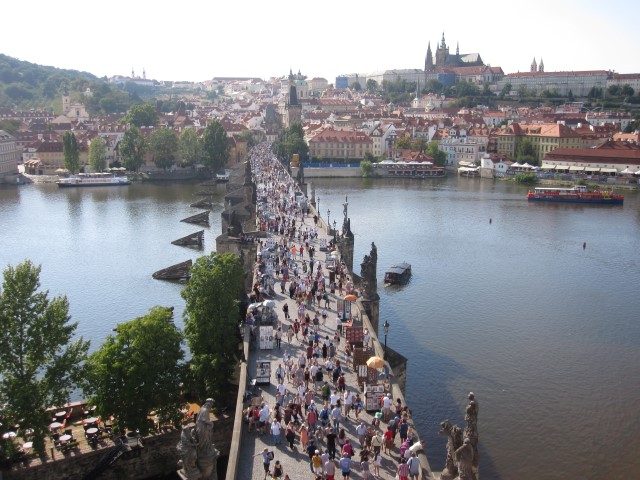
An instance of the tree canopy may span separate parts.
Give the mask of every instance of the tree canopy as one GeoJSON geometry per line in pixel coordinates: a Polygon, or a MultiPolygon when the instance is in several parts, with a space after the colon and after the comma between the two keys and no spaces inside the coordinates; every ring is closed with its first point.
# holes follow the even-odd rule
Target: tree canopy
{"type": "Polygon", "coordinates": [[[89,152],[89,163],[92,169],[97,172],[102,172],[106,167],[106,142],[102,137],[98,136],[91,141],[89,152]]]}
{"type": "Polygon", "coordinates": [[[203,153],[205,165],[214,173],[223,170],[229,158],[229,145],[225,129],[218,120],[214,120],[209,123],[205,129],[203,137],[203,153]]]}
{"type": "Polygon", "coordinates": [[[222,398],[228,387],[228,382],[235,368],[238,352],[239,296],[243,289],[242,284],[244,273],[238,257],[232,253],[219,254],[213,252],[196,260],[192,267],[190,280],[181,293],[186,302],[184,313],[185,323],[185,334],[192,356],[190,368],[195,390],[201,398],[212,397],[218,401],[222,398]]]}
{"type": "Polygon", "coordinates": [[[182,166],[191,166],[201,162],[203,153],[202,145],[195,129],[191,128],[188,128],[183,130],[179,138],[178,145],[178,149],[182,166]]]}
{"type": "Polygon", "coordinates": [[[150,126],[156,126],[158,123],[158,112],[154,103],[149,102],[144,104],[137,104],[132,106],[127,113],[121,120],[122,122],[131,124],[137,127],[150,126]]]}
{"type": "Polygon", "coordinates": [[[519,143],[516,150],[516,159],[518,162],[527,163],[534,165],[538,164],[537,154],[534,146],[530,139],[524,137],[519,143]]]}
{"type": "Polygon", "coordinates": [[[68,131],[63,134],[63,145],[64,165],[66,169],[73,173],[77,173],[80,168],[79,153],[79,149],[78,145],[77,140],[74,133],[68,131]]]}
{"type": "Polygon", "coordinates": [[[77,324],[70,321],[68,300],[64,296],[49,298],[48,291],[40,291],[40,268],[28,260],[14,267],[10,266],[5,269],[0,297],[0,403],[3,407],[3,415],[14,425],[19,423],[22,431],[31,428],[34,432],[34,448],[42,452],[50,418],[46,411],[47,407],[64,405],[81,379],[83,363],[87,355],[89,343],[81,338],[73,340],[77,324]]]}
{"type": "Polygon", "coordinates": [[[168,128],[160,128],[153,131],[150,138],[149,145],[149,152],[153,155],[154,163],[160,168],[167,169],[174,165],[176,153],[178,149],[178,141],[174,132],[168,128]]]}
{"type": "Polygon", "coordinates": [[[160,417],[169,420],[175,417],[181,401],[181,388],[184,353],[181,346],[182,334],[173,322],[173,310],[163,307],[153,307],[148,314],[117,326],[115,335],[109,335],[100,348],[89,356],[86,365],[86,375],[83,390],[91,396],[91,401],[102,416],[114,415],[119,427],[134,430],[138,429],[143,434],[147,434],[151,425],[146,417],[154,409],[160,417]]]}
{"type": "Polygon", "coordinates": [[[434,159],[434,165],[439,166],[445,166],[447,160],[447,156],[445,152],[439,149],[439,145],[437,141],[431,141],[427,146],[426,153],[434,159]]]}
{"type": "Polygon", "coordinates": [[[146,141],[138,128],[132,125],[125,133],[120,144],[120,151],[121,157],[126,168],[131,171],[137,171],[144,162],[144,155],[147,149],[146,141]]]}
{"type": "Polygon", "coordinates": [[[308,157],[309,148],[304,139],[304,133],[302,125],[300,122],[293,122],[290,126],[285,129],[273,146],[274,151],[281,160],[287,163],[290,161],[293,154],[298,154],[301,160],[302,161],[306,161],[308,157]]]}

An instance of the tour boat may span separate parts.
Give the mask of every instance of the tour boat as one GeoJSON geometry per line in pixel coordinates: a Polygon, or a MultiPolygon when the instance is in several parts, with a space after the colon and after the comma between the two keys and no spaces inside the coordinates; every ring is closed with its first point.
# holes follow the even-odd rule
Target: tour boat
{"type": "Polygon", "coordinates": [[[435,166],[432,162],[402,161],[397,162],[387,159],[373,164],[374,171],[376,175],[384,177],[399,178],[428,179],[426,178],[441,178],[445,176],[446,172],[444,168],[435,166]]]}
{"type": "Polygon", "coordinates": [[[216,181],[219,183],[224,183],[229,181],[230,176],[229,172],[225,170],[216,174],[216,181]]]}
{"type": "Polygon", "coordinates": [[[120,177],[110,174],[79,174],[79,175],[61,179],[56,182],[60,188],[73,187],[84,187],[107,186],[112,186],[129,185],[130,181],[125,177],[120,177]]]}
{"type": "Polygon", "coordinates": [[[592,191],[588,191],[586,186],[582,185],[577,185],[570,188],[558,188],[536,187],[534,191],[529,191],[527,197],[528,201],[543,202],[557,202],[578,203],[603,204],[622,205],[624,200],[624,196],[616,194],[610,191],[602,191],[598,190],[592,191]]]}
{"type": "Polygon", "coordinates": [[[411,275],[411,264],[404,262],[397,264],[393,265],[385,272],[384,281],[385,284],[399,284],[406,283],[411,275]]]}

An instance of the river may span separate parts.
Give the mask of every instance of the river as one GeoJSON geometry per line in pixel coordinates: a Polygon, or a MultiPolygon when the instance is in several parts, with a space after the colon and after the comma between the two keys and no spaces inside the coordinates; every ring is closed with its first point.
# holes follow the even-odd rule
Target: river
{"type": "MultiPolygon", "coordinates": [[[[428,181],[347,179],[316,179],[315,184],[322,216],[341,221],[345,194],[356,242],[355,256],[356,270],[373,241],[378,248],[378,276],[382,319],[390,322],[388,345],[409,358],[407,397],[434,471],[444,468],[446,439],[437,436],[440,420],[447,419],[462,426],[467,393],[473,390],[479,403],[480,469],[483,479],[627,478],[640,469],[640,448],[633,438],[640,425],[636,404],[640,394],[640,340],[639,311],[640,195],[627,191],[623,207],[530,204],[525,200],[526,188],[505,182],[453,177],[428,181]],[[409,261],[414,269],[410,282],[402,287],[382,287],[384,268],[397,261],[409,261]]],[[[42,266],[41,283],[53,295],[67,294],[78,330],[96,348],[116,324],[145,314],[153,305],[175,305],[177,324],[182,327],[180,285],[151,279],[152,272],[213,250],[219,230],[224,188],[218,187],[203,250],[174,246],[169,242],[202,228],[178,221],[200,211],[189,207],[199,186],[134,184],[128,187],[59,190],[54,184],[0,187],[0,266],[13,265],[27,258],[42,266]]]]}

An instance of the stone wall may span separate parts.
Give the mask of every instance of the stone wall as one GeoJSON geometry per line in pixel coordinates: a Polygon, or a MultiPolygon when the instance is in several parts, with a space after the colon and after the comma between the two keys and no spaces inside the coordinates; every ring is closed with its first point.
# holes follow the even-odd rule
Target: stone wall
{"type": "MultiPolygon", "coordinates": [[[[145,437],[142,441],[143,445],[142,449],[125,453],[117,462],[100,476],[100,480],[131,480],[171,474],[177,470],[178,457],[176,447],[180,438],[180,430],[171,430],[164,433],[145,437]]],[[[72,453],[66,456],[57,453],[56,460],[41,464],[12,470],[5,478],[12,480],[74,480],[83,478],[94,469],[100,461],[113,447],[77,454],[72,453]]],[[[214,421],[214,429],[213,440],[216,447],[221,453],[221,457],[229,455],[231,443],[231,433],[233,429],[234,416],[224,416],[214,421]]]]}

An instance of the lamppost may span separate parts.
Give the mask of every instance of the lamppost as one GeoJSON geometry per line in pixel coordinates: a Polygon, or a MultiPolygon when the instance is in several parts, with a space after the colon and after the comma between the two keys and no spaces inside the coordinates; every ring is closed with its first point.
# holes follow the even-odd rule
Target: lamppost
{"type": "Polygon", "coordinates": [[[383,357],[385,361],[387,358],[387,337],[389,330],[390,325],[386,319],[384,325],[383,323],[384,341],[384,355],[383,357]]]}
{"type": "Polygon", "coordinates": [[[331,227],[330,220],[330,209],[328,209],[327,212],[327,228],[329,231],[331,227]]]}
{"type": "Polygon", "coordinates": [[[318,195],[317,200],[317,209],[318,217],[321,217],[320,208],[320,198],[318,195]]]}
{"type": "Polygon", "coordinates": [[[336,237],[336,229],[337,223],[335,219],[334,218],[333,225],[333,235],[334,245],[337,240],[336,237]]]}

